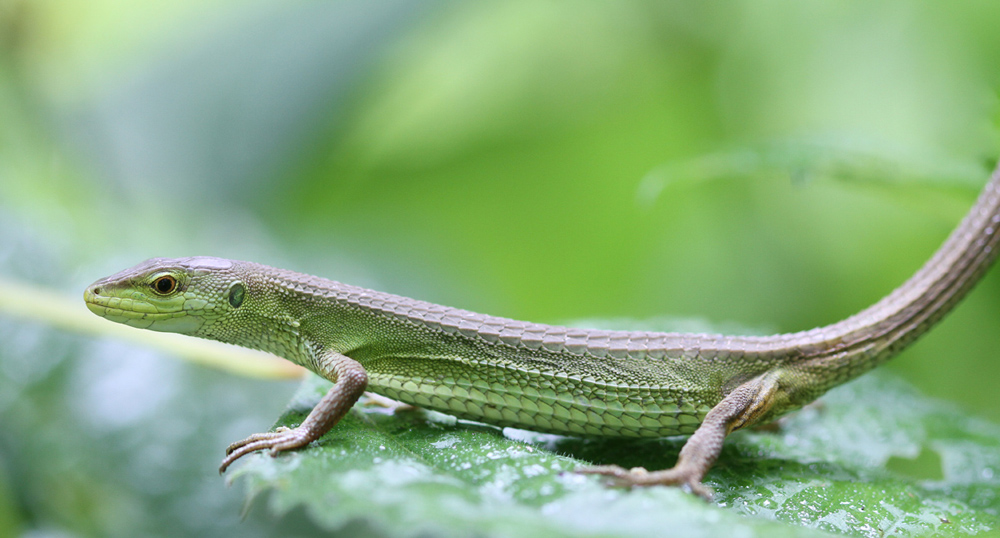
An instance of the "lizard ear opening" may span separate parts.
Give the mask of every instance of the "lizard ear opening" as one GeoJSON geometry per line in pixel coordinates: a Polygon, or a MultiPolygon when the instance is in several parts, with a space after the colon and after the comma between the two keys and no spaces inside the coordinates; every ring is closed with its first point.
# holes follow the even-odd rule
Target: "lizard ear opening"
{"type": "Polygon", "coordinates": [[[244,300],[246,291],[243,283],[238,281],[231,284],[227,292],[227,298],[230,305],[234,308],[238,308],[244,300]]]}

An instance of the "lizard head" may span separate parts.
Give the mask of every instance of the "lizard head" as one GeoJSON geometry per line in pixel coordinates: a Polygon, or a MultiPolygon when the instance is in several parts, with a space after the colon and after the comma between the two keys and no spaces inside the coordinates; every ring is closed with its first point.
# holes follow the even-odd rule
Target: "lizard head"
{"type": "Polygon", "coordinates": [[[89,309],[96,314],[109,320],[140,328],[199,336],[204,329],[237,310],[245,301],[247,288],[240,276],[238,262],[213,257],[191,257],[178,259],[154,258],[95,282],[84,291],[84,299],[89,309]]]}

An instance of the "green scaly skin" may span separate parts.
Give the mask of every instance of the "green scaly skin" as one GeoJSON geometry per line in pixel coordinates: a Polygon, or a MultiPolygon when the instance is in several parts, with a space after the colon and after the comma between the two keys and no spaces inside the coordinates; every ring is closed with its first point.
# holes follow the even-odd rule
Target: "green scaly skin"
{"type": "Polygon", "coordinates": [[[757,337],[573,329],[498,318],[338,283],[317,277],[248,262],[206,257],[153,259],[94,283],[85,292],[85,302],[94,313],[116,322],[147,329],[186,334],[273,352],[334,382],[334,386],[299,427],[254,435],[230,446],[220,471],[245,454],[266,449],[273,455],[317,440],[345,415],[366,389],[408,403],[476,421],[567,435],[629,437],[656,437],[692,433],[674,468],[653,472],[609,466],[587,468],[583,472],[606,475],[622,485],[678,484],[708,499],[710,492],[700,482],[718,456],[725,436],[736,429],[772,420],[811,401],[830,388],[876,367],[925,332],[969,291],[996,256],[1000,218],[1000,176],[996,172],[971,212],[929,262],[901,287],[875,305],[839,323],[803,332],[757,337]]]}

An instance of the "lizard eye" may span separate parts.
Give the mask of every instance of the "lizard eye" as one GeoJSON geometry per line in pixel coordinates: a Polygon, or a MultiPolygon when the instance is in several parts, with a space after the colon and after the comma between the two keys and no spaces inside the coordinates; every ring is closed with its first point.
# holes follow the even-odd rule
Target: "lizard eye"
{"type": "Polygon", "coordinates": [[[168,295],[177,289],[177,281],[173,276],[165,275],[154,280],[151,286],[155,292],[161,295],[168,295]]]}

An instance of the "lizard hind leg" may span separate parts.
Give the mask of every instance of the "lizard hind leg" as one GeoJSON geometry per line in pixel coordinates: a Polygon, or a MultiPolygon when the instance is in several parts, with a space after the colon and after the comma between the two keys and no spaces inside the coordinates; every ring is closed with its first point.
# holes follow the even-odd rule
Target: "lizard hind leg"
{"type": "Polygon", "coordinates": [[[677,463],[670,469],[650,471],[640,467],[628,469],[615,465],[607,465],[587,467],[577,470],[583,474],[594,474],[609,477],[611,485],[626,487],[665,485],[682,486],[706,500],[711,500],[712,490],[700,483],[720,454],[725,436],[736,430],[753,424],[771,410],[779,387],[778,372],[772,372],[760,376],[744,383],[732,391],[707,414],[702,423],[685,444],[680,452],[677,463]]]}

